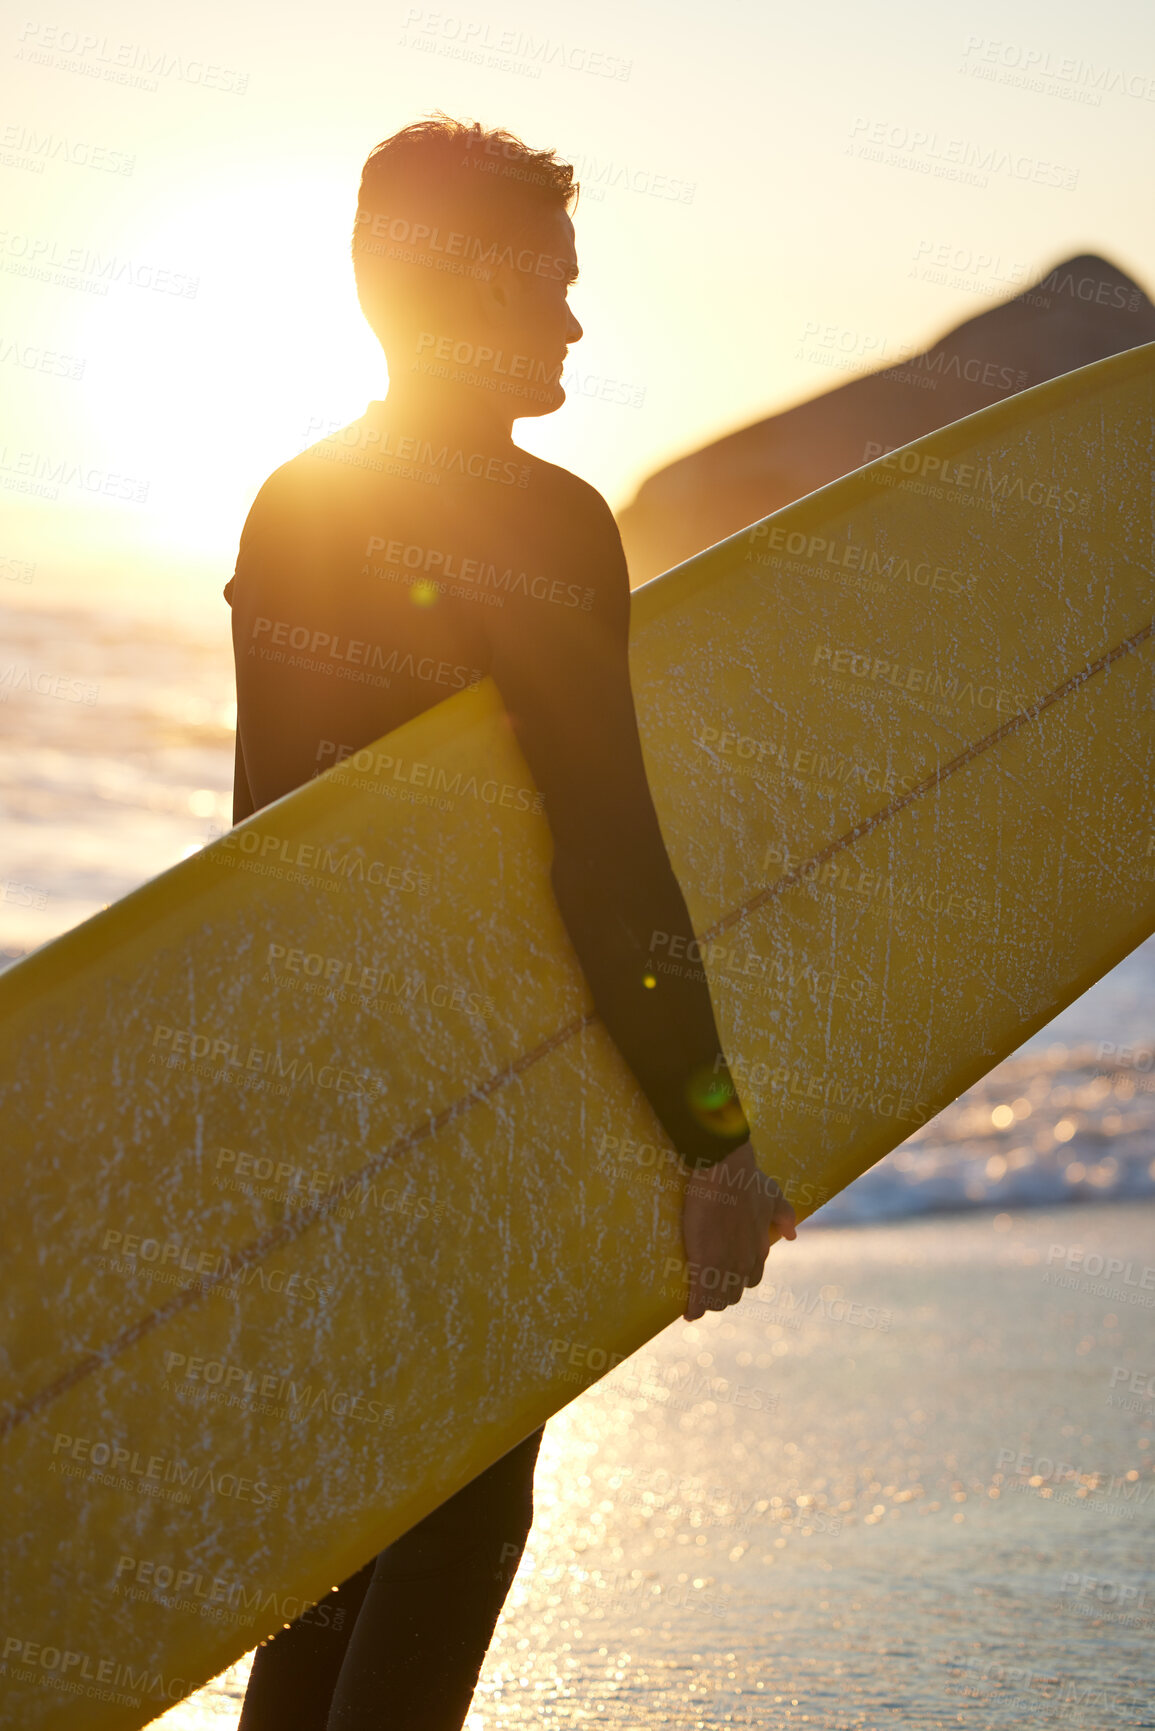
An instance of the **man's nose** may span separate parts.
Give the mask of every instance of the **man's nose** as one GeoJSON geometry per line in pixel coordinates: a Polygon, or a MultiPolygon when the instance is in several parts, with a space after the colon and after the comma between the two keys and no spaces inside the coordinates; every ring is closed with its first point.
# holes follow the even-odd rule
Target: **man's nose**
{"type": "Polygon", "coordinates": [[[583,328],[571,310],[567,305],[567,317],[566,340],[567,344],[571,344],[581,339],[583,335],[583,328]]]}

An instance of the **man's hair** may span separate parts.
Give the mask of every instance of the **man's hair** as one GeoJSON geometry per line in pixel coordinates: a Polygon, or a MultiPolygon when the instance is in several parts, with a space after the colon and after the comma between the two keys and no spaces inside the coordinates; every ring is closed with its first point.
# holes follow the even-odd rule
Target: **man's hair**
{"type": "Polygon", "coordinates": [[[557,210],[568,211],[579,193],[572,166],[558,159],[554,150],[532,150],[512,133],[453,119],[440,112],[402,129],[372,149],[362,172],[352,243],[354,273],[360,306],[383,347],[430,317],[449,317],[464,280],[486,280],[500,264],[561,277],[561,268],[551,271],[531,243],[542,218],[557,210]]]}

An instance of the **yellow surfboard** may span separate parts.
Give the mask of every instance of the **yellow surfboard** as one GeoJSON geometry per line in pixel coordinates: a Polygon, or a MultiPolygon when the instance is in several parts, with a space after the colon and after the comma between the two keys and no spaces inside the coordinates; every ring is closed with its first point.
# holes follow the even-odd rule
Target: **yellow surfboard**
{"type": "MultiPolygon", "coordinates": [[[[492,683],[439,705],[12,968],[0,979],[7,1155],[3,1168],[3,1725],[101,1730],[144,1724],[299,1613],[354,1570],[680,1313],[686,1292],[679,1227],[682,1176],[650,1109],[600,1024],[548,888],[549,834],[492,683]]],[[[1064,376],[893,453],[649,583],[634,596],[633,672],[648,769],[664,832],[702,942],[693,954],[655,933],[652,978],[704,964],[759,1156],[805,1216],[912,1132],[1139,943],[1155,926],[1152,453],[1155,344],[1064,376]]]]}

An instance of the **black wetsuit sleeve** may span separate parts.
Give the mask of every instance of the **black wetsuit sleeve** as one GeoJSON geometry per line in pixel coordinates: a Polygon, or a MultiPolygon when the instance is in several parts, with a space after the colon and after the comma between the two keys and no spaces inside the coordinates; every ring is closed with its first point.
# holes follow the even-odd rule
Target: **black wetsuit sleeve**
{"type": "Polygon", "coordinates": [[[741,1110],[721,1049],[707,982],[697,969],[678,975],[657,972],[653,963],[669,950],[670,937],[694,938],[688,910],[668,857],[646,777],[629,674],[629,581],[620,536],[608,507],[592,489],[584,489],[580,530],[548,556],[550,585],[486,618],[491,667],[520,745],[544,801],[554,844],[552,883],[556,901],[593,996],[595,1007],[687,1167],[712,1166],[748,1138],[741,1110]]]}

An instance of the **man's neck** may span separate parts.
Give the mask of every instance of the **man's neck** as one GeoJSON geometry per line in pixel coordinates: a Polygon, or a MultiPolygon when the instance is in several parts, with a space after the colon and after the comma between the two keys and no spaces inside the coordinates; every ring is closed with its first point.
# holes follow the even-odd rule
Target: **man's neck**
{"type": "Polygon", "coordinates": [[[419,384],[403,377],[390,384],[384,401],[384,417],[399,433],[417,436],[451,436],[457,439],[466,439],[484,448],[506,447],[512,443],[512,417],[508,400],[503,401],[495,394],[445,381],[422,379],[419,384]]]}

